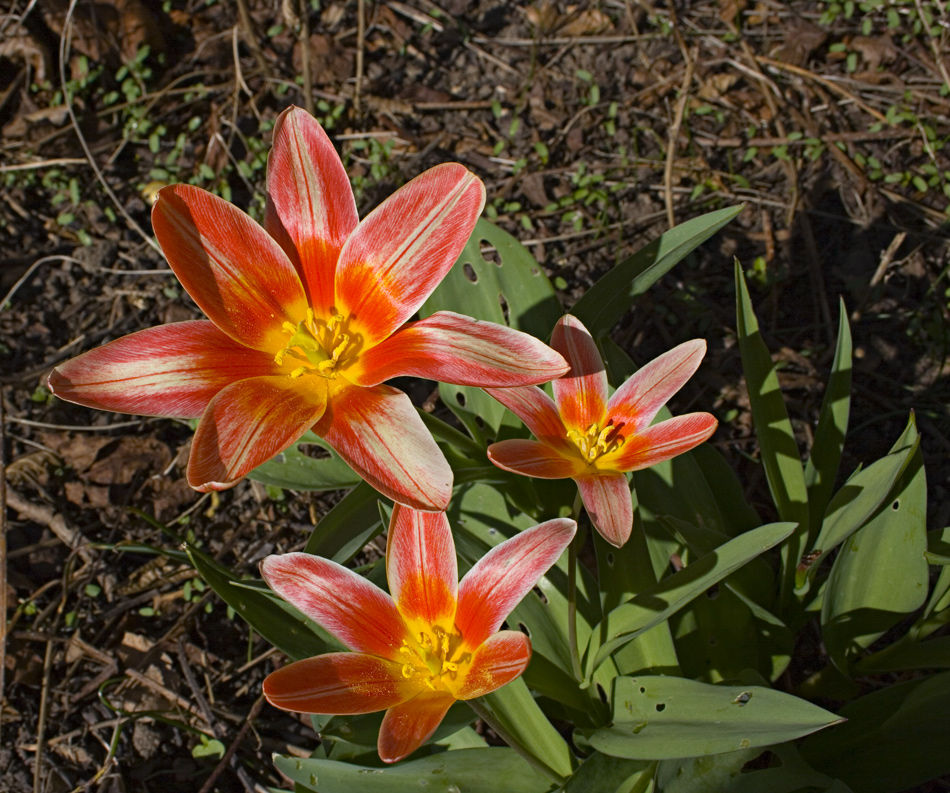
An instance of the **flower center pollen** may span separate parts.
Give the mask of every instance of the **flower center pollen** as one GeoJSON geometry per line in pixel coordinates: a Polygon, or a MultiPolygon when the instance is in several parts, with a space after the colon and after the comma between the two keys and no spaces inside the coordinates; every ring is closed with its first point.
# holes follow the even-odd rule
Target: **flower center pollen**
{"type": "Polygon", "coordinates": [[[621,425],[614,425],[609,421],[602,427],[597,423],[590,424],[584,432],[574,429],[568,431],[568,437],[576,446],[588,463],[592,463],[604,454],[617,451],[624,445],[625,439],[621,433],[621,425]]]}
{"type": "Polygon", "coordinates": [[[306,318],[295,325],[289,322],[283,323],[283,329],[290,337],[284,347],[274,357],[276,365],[283,365],[287,357],[300,364],[290,372],[290,378],[296,379],[307,373],[317,374],[328,379],[335,379],[340,371],[355,361],[359,347],[358,340],[348,330],[349,320],[342,315],[333,312],[329,321],[316,318],[312,309],[308,309],[306,318]]]}
{"type": "Polygon", "coordinates": [[[431,690],[443,690],[447,687],[444,682],[445,677],[452,681],[456,680],[460,668],[471,661],[471,653],[460,653],[461,636],[449,633],[436,624],[428,631],[420,631],[413,642],[404,638],[399,651],[403,659],[402,675],[405,679],[422,678],[426,686],[431,690]]]}

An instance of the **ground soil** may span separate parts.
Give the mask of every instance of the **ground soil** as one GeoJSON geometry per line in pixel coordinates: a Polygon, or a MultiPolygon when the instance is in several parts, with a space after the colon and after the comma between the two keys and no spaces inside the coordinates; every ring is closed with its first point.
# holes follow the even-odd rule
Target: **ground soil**
{"type": "MultiPolygon", "coordinates": [[[[192,428],[181,423],[99,413],[58,401],[44,387],[53,365],[138,328],[200,316],[150,242],[150,195],[165,182],[194,181],[259,214],[271,124],[289,103],[309,107],[329,128],[353,178],[361,215],[414,175],[439,162],[460,161],[486,181],[489,214],[526,244],[552,278],[567,308],[607,269],[676,223],[718,207],[745,204],[740,217],[633,306],[614,335],[638,362],[696,335],[710,342],[706,364],[676,405],[712,410],[722,422],[714,442],[736,468],[764,517],[771,517],[735,341],[734,256],[746,271],[766,338],[774,354],[803,455],[817,420],[841,310],[850,316],[855,343],[854,400],[844,473],[887,453],[913,409],[924,436],[932,529],[948,522],[948,210],[950,190],[947,20],[937,3],[895,4],[850,13],[838,4],[725,1],[677,5],[619,0],[577,5],[470,0],[366,2],[361,27],[356,3],[168,0],[80,2],[14,0],[0,16],[0,380],[6,477],[6,617],[0,791],[235,791],[282,783],[268,761],[272,752],[309,754],[316,738],[307,722],[261,704],[260,683],[281,659],[193,577],[155,521],[168,523],[239,573],[253,574],[264,554],[299,548],[336,495],[275,493],[249,480],[215,498],[193,492],[183,478],[192,428]],[[193,728],[214,732],[231,758],[197,743],[193,728]],[[935,15],[932,30],[915,27],[924,11],[935,15]]],[[[944,781],[920,790],[949,790],[944,781]]]]}

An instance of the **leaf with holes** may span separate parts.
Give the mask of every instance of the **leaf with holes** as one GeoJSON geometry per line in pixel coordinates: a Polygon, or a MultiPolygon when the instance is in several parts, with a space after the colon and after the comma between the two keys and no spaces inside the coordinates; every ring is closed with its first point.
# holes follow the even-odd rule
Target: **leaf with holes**
{"type": "Polygon", "coordinates": [[[300,440],[249,473],[247,477],[263,484],[298,491],[328,491],[354,487],[362,480],[325,441],[317,436],[311,431],[307,431],[300,440]],[[300,448],[304,445],[321,449],[325,452],[321,458],[307,453],[300,448]]]}
{"type": "Polygon", "coordinates": [[[732,686],[712,685],[682,678],[644,676],[616,678],[612,695],[613,723],[611,727],[594,731],[589,738],[591,745],[599,751],[613,756],[641,760],[682,758],[716,754],[786,742],[842,721],[839,717],[802,699],[762,686],[732,686]]]}

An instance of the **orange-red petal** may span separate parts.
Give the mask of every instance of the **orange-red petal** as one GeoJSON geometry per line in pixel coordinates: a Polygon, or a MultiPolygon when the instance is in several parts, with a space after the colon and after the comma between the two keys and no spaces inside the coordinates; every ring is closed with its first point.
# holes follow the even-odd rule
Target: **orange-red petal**
{"type": "Polygon", "coordinates": [[[452,470],[406,395],[390,386],[380,385],[364,388],[353,386],[336,387],[332,394],[326,413],[313,430],[328,442],[353,469],[377,490],[401,504],[426,511],[441,511],[448,505],[453,481],[452,470]]]}
{"type": "Polygon", "coordinates": [[[575,534],[576,524],[572,519],[557,518],[526,530],[493,548],[474,565],[460,583],[456,625],[468,647],[477,647],[495,633],[512,610],[556,561],[575,534]]]}
{"type": "Polygon", "coordinates": [[[351,316],[354,328],[360,328],[367,346],[373,346],[391,334],[414,314],[455,262],[468,239],[484,204],[485,190],[481,180],[459,164],[442,164],[423,173],[401,188],[364,219],[346,242],[340,254],[336,279],[336,307],[341,314],[351,316]]]}
{"type": "Polygon", "coordinates": [[[387,578],[391,594],[403,618],[410,623],[417,621],[425,623],[426,627],[438,625],[450,631],[454,624],[458,587],[458,573],[454,542],[445,513],[422,512],[397,504],[391,517],[386,554],[387,578]]]}
{"type": "Polygon", "coordinates": [[[604,539],[616,547],[622,547],[630,537],[633,521],[633,511],[631,491],[625,476],[621,473],[604,472],[575,478],[585,508],[595,527],[604,539]]]}
{"type": "Polygon", "coordinates": [[[485,388],[486,392],[520,418],[534,436],[545,444],[566,454],[575,448],[574,444],[567,440],[567,431],[553,400],[542,389],[532,386],[516,388],[485,388]]]}
{"type": "Polygon", "coordinates": [[[425,690],[410,700],[394,706],[389,709],[383,719],[378,740],[378,752],[384,762],[395,763],[411,754],[428,740],[439,726],[448,710],[456,700],[451,695],[443,692],[425,690]]]}
{"type": "Polygon", "coordinates": [[[295,324],[305,317],[308,304],[300,278],[285,252],[263,228],[239,209],[202,189],[188,185],[178,184],[161,189],[152,210],[153,229],[170,266],[192,298],[217,327],[233,339],[249,347],[274,353],[282,347],[285,337],[281,327],[285,321],[295,324]]]}
{"type": "Polygon", "coordinates": [[[263,683],[263,693],[267,700],[276,707],[293,712],[341,715],[362,714],[386,709],[405,701],[416,692],[400,674],[401,664],[370,655],[340,652],[322,655],[291,663],[270,674],[263,683]]]}
{"type": "Polygon", "coordinates": [[[578,456],[568,456],[546,444],[537,441],[518,439],[509,439],[492,444],[488,447],[487,454],[492,463],[500,468],[526,476],[545,479],[557,479],[570,478],[578,475],[588,467],[578,456]]]}
{"type": "Polygon", "coordinates": [[[706,342],[700,338],[679,345],[644,365],[615,392],[609,401],[607,409],[608,415],[615,425],[624,424],[624,434],[637,433],[648,427],[659,410],[676,392],[680,390],[699,367],[706,350],[706,342]]]}
{"type": "Polygon", "coordinates": [[[586,327],[572,315],[565,315],[556,324],[552,337],[552,346],[569,362],[571,369],[567,374],[551,383],[555,402],[561,418],[567,428],[585,432],[590,425],[602,423],[606,413],[608,384],[604,364],[596,345],[586,327]]]}
{"type": "Polygon", "coordinates": [[[709,413],[699,412],[674,417],[650,426],[638,433],[627,437],[621,449],[600,459],[603,465],[619,471],[633,471],[649,467],[688,451],[711,437],[717,428],[717,420],[709,413]]]}
{"type": "Polygon", "coordinates": [[[361,385],[373,385],[398,376],[414,376],[454,384],[484,387],[508,387],[534,385],[561,376],[567,369],[567,364],[559,354],[534,337],[507,327],[442,310],[418,322],[412,322],[360,356],[358,375],[346,374],[361,385]]]}
{"type": "Polygon", "coordinates": [[[272,356],[240,345],[220,331],[210,321],[199,320],[158,326],[133,333],[83,354],[55,368],[49,376],[49,388],[61,399],[95,408],[133,414],[187,418],[199,418],[213,397],[226,386],[240,379],[271,374],[276,369],[272,356]]]}
{"type": "Polygon", "coordinates": [[[489,637],[474,652],[470,667],[454,692],[457,699],[466,700],[482,696],[503,686],[520,676],[527,667],[531,657],[531,643],[527,636],[517,631],[501,631],[489,637]]]}
{"type": "Polygon", "coordinates": [[[365,578],[332,561],[305,553],[297,552],[267,556],[261,564],[262,576],[274,591],[352,650],[397,660],[407,630],[391,597],[365,578]]]}
{"type": "Polygon", "coordinates": [[[201,418],[193,440],[187,473],[189,484],[199,491],[222,490],[231,487],[253,469],[285,449],[294,442],[322,416],[326,407],[326,392],[323,378],[307,378],[318,387],[302,387],[300,383],[284,374],[238,381],[221,390],[207,406],[201,418]]]}
{"type": "Polygon", "coordinates": [[[359,222],[351,186],[341,160],[321,125],[301,108],[290,107],[279,116],[274,128],[273,145],[268,159],[267,180],[268,203],[265,218],[265,229],[278,240],[298,269],[311,303],[318,315],[326,318],[334,299],[334,278],[339,251],[359,222]]]}

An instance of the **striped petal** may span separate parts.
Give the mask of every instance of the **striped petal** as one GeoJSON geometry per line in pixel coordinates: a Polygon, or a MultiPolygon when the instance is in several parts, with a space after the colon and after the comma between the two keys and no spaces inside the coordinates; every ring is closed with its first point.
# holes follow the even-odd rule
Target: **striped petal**
{"type": "Polygon", "coordinates": [[[406,395],[388,386],[380,385],[367,388],[348,386],[337,387],[332,393],[326,414],[314,428],[315,432],[324,438],[356,472],[377,490],[400,504],[427,511],[442,511],[450,501],[453,478],[452,470],[406,395]]]}
{"type": "Polygon", "coordinates": [[[268,585],[278,594],[352,650],[398,660],[399,650],[407,630],[392,598],[365,578],[332,561],[305,553],[296,552],[267,556],[261,564],[261,572],[268,585]]]}
{"type": "Polygon", "coordinates": [[[609,455],[604,455],[598,462],[608,467],[621,471],[633,471],[649,467],[688,451],[711,437],[717,428],[717,421],[710,413],[693,413],[675,417],[651,426],[636,435],[628,436],[623,446],[620,450],[609,455]]]}
{"type": "Polygon", "coordinates": [[[532,336],[504,326],[445,311],[417,322],[410,323],[362,355],[359,361],[359,373],[352,378],[361,385],[373,385],[398,376],[413,376],[461,385],[502,387],[525,386],[548,381],[567,372],[567,364],[559,354],[532,336]]]}
{"type": "Polygon", "coordinates": [[[698,368],[706,351],[706,342],[701,338],[683,343],[643,366],[616,391],[608,403],[608,414],[615,424],[625,424],[625,433],[641,431],[650,424],[662,406],[685,384],[698,368]]]}
{"type": "Polygon", "coordinates": [[[326,392],[323,379],[316,377],[307,378],[317,384],[318,388],[304,388],[288,376],[280,375],[242,380],[225,387],[206,407],[194,436],[187,472],[189,484],[198,491],[221,490],[231,487],[254,468],[270,459],[293,443],[322,416],[326,407],[326,392]]]}
{"type": "Polygon", "coordinates": [[[49,388],[61,399],[95,408],[133,414],[190,418],[199,418],[215,394],[237,380],[271,374],[276,369],[272,356],[240,345],[220,331],[209,321],[199,320],[165,325],[136,332],[90,351],[55,368],[49,376],[49,388]]]}
{"type": "Polygon", "coordinates": [[[569,372],[552,383],[555,403],[562,420],[567,428],[585,432],[590,425],[602,423],[606,413],[608,384],[604,364],[596,345],[590,334],[581,322],[571,315],[565,315],[556,324],[552,337],[552,346],[565,357],[571,367],[569,372]]]}
{"type": "Polygon", "coordinates": [[[454,693],[457,699],[466,700],[485,695],[507,684],[522,674],[528,665],[531,657],[531,643],[527,636],[517,631],[501,631],[491,636],[475,650],[469,670],[454,693]]]}
{"type": "Polygon", "coordinates": [[[367,713],[386,709],[404,701],[415,693],[400,674],[400,664],[374,656],[352,653],[331,653],[291,663],[270,674],[263,683],[263,694],[272,705],[285,710],[304,713],[347,715],[367,713]]]}
{"type": "Polygon", "coordinates": [[[389,709],[383,719],[378,740],[378,751],[381,759],[388,763],[395,763],[406,757],[423,745],[432,735],[441,723],[445,715],[456,699],[445,692],[424,691],[411,700],[394,706],[389,709]]]}
{"type": "Polygon", "coordinates": [[[574,444],[567,440],[567,431],[553,401],[544,391],[537,387],[502,388],[485,388],[486,392],[520,418],[533,435],[545,444],[566,453],[575,448],[574,444]]]}
{"type": "Polygon", "coordinates": [[[261,226],[234,206],[200,188],[179,184],[161,189],[152,210],[153,229],[170,266],[192,298],[217,327],[233,339],[249,347],[274,353],[284,346],[285,338],[282,328],[284,322],[295,324],[305,317],[308,304],[300,278],[282,248],[261,226]]]}
{"type": "Polygon", "coordinates": [[[454,542],[445,513],[422,512],[397,504],[391,517],[386,555],[387,575],[390,591],[400,613],[407,623],[418,622],[424,623],[426,627],[438,625],[449,631],[453,628],[458,588],[458,573],[454,542]]]}
{"type": "Polygon", "coordinates": [[[323,128],[314,118],[300,108],[290,107],[279,116],[274,129],[273,144],[268,160],[265,228],[281,245],[297,267],[316,315],[326,318],[334,299],[334,276],[339,253],[348,236],[357,226],[358,218],[354,197],[343,164],[323,128]]]}
{"type": "Polygon", "coordinates": [[[477,647],[495,633],[513,609],[557,560],[575,534],[576,524],[572,519],[558,518],[526,530],[493,548],[474,565],[460,583],[456,625],[468,647],[477,647]]]}
{"type": "Polygon", "coordinates": [[[425,172],[397,191],[361,222],[341,251],[337,272],[335,305],[341,314],[351,315],[363,334],[366,346],[374,345],[391,334],[412,316],[453,265],[470,236],[485,201],[484,185],[476,176],[459,164],[443,164],[425,172]]]}
{"type": "Polygon", "coordinates": [[[521,475],[545,479],[559,479],[577,476],[588,467],[579,457],[566,456],[559,451],[543,443],[530,440],[510,439],[492,444],[488,447],[487,454],[492,463],[498,467],[521,475]]]}
{"type": "Polygon", "coordinates": [[[600,473],[575,478],[585,508],[597,531],[610,543],[616,547],[622,547],[630,537],[633,523],[633,508],[630,487],[625,476],[621,473],[600,473]]]}

